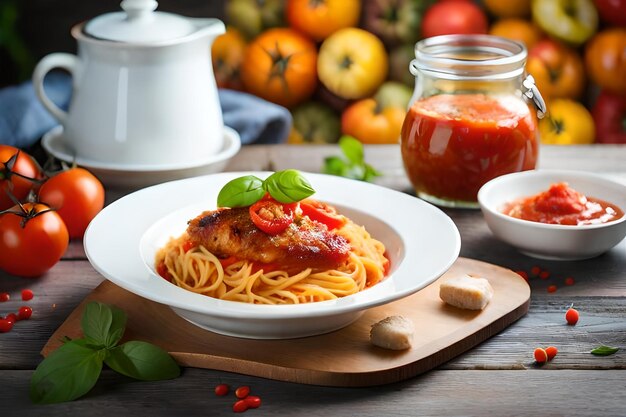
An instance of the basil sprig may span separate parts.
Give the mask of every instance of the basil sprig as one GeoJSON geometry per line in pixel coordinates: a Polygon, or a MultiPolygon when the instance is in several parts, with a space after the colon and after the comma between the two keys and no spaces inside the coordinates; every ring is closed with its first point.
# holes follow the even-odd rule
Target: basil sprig
{"type": "Polygon", "coordinates": [[[304,199],[316,193],[308,181],[298,170],[292,169],[287,170],[279,171],[272,174],[264,180],[252,175],[242,176],[229,181],[220,191],[218,195],[217,202],[218,207],[247,207],[259,201],[267,192],[277,201],[284,204],[293,203],[304,199]]]}
{"type": "Polygon", "coordinates": [[[338,143],[344,157],[332,156],[325,158],[324,165],[322,170],[324,173],[362,181],[370,182],[375,178],[383,175],[373,167],[365,162],[363,145],[360,141],[349,135],[343,135],[340,139],[338,143]]]}
{"type": "Polygon", "coordinates": [[[30,398],[35,403],[41,404],[56,403],[74,400],[84,395],[92,389],[99,377],[104,364],[122,374],[136,379],[150,381],[177,378],[180,374],[180,368],[168,353],[155,345],[140,341],[130,341],[118,346],[125,329],[127,318],[126,314],[120,309],[97,302],[92,302],[87,305],[81,321],[84,338],[68,340],[39,364],[32,377],[30,387],[30,398]]]}
{"type": "Polygon", "coordinates": [[[590,353],[597,356],[608,356],[614,354],[618,351],[619,351],[619,348],[615,347],[611,347],[603,345],[591,350],[591,352],[590,353]]]}

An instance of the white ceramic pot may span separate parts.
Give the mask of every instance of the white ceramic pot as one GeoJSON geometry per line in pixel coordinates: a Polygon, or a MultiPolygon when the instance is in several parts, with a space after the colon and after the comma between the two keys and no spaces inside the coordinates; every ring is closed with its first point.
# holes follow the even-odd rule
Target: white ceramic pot
{"type": "Polygon", "coordinates": [[[100,162],[139,165],[143,164],[168,166],[203,160],[220,151],[223,143],[223,120],[211,63],[210,48],[214,39],[225,30],[224,24],[216,19],[186,18],[168,13],[154,12],[157,2],[150,0],[123,0],[122,7],[126,11],[106,14],[72,28],[72,36],[78,41],[78,54],[54,53],[43,58],[37,65],[33,74],[33,83],[38,96],[45,107],[57,118],[64,128],[63,139],[67,147],[75,152],[77,157],[100,162]],[[68,70],[73,78],[72,97],[68,113],[56,106],[47,96],[43,87],[43,79],[50,70],[57,67],[68,70]]]}

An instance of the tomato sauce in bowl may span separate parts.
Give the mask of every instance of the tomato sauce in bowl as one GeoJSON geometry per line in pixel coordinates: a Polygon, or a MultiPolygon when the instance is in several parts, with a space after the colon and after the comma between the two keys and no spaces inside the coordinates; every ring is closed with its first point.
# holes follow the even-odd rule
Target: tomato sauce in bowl
{"type": "Polygon", "coordinates": [[[441,94],[418,100],[412,105],[405,119],[401,133],[401,150],[405,170],[418,196],[437,204],[456,206],[477,207],[477,194],[482,185],[494,178],[504,174],[535,169],[538,155],[538,134],[536,121],[527,104],[519,98],[511,95],[464,94],[441,94]]]}
{"type": "Polygon", "coordinates": [[[624,212],[617,206],[608,202],[583,195],[572,188],[565,182],[552,184],[549,189],[536,195],[524,198],[507,203],[502,210],[504,214],[524,220],[550,224],[570,225],[576,226],[605,223],[616,220],[624,216],[624,212]]]}

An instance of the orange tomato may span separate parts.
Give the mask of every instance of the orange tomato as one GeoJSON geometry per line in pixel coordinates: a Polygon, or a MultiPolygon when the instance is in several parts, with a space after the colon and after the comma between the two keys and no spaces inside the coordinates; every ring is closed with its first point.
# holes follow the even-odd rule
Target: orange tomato
{"type": "Polygon", "coordinates": [[[529,52],[529,57],[526,66],[526,70],[534,77],[537,86],[545,99],[556,98],[570,98],[575,99],[580,97],[583,92],[585,84],[585,75],[584,66],[581,58],[577,52],[573,49],[550,39],[543,39],[536,44],[529,52]]]}
{"type": "Polygon", "coordinates": [[[503,37],[524,43],[529,50],[531,48],[544,36],[542,31],[533,23],[527,20],[516,18],[509,18],[505,19],[499,20],[492,25],[489,31],[489,34],[503,37]]]}
{"type": "Polygon", "coordinates": [[[239,90],[243,90],[243,85],[240,78],[240,67],[243,61],[246,46],[246,42],[242,34],[235,28],[229,27],[224,34],[217,37],[214,42],[212,48],[212,61],[214,73],[218,87],[223,88],[227,88],[239,90]]]}
{"type": "Polygon", "coordinates": [[[286,7],[286,15],[290,26],[317,41],[321,41],[338,30],[344,28],[357,26],[360,17],[361,5],[359,0],[319,0],[315,1],[307,0],[288,0],[286,7]]]}
{"type": "Polygon", "coordinates": [[[585,54],[585,65],[592,81],[604,89],[621,94],[626,94],[626,28],[614,27],[603,31],[595,35],[589,42],[586,47],[585,54]]]}
{"type": "Polygon", "coordinates": [[[317,49],[314,43],[294,30],[286,28],[274,28],[263,33],[253,40],[246,49],[241,69],[241,78],[247,91],[262,98],[287,107],[292,107],[308,99],[314,92],[317,81],[317,49]]]}
{"type": "Polygon", "coordinates": [[[342,115],[342,132],[347,135],[351,135],[363,143],[368,144],[394,144],[399,142],[401,129],[406,113],[403,108],[393,107],[381,108],[374,98],[367,98],[355,102],[347,108],[342,115]]]}
{"type": "Polygon", "coordinates": [[[509,0],[505,1],[499,0],[483,0],[484,5],[490,13],[496,16],[504,18],[517,17],[525,17],[530,15],[531,9],[531,0],[509,0]]]}

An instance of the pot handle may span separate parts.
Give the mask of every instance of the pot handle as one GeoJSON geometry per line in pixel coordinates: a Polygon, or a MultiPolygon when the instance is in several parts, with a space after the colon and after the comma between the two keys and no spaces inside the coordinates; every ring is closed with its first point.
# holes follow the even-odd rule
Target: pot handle
{"type": "Polygon", "coordinates": [[[55,68],[61,68],[67,70],[73,76],[79,60],[76,55],[65,53],[53,53],[43,57],[36,66],[33,73],[32,80],[35,91],[39,99],[47,110],[63,125],[67,118],[67,112],[58,107],[46,94],[44,88],[44,78],[48,72],[55,68]]]}

